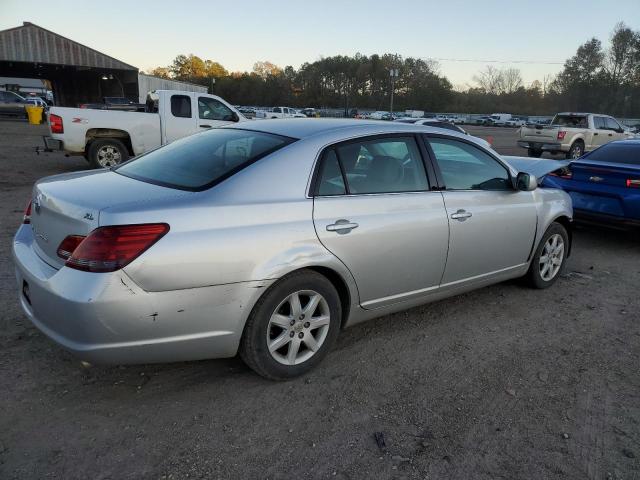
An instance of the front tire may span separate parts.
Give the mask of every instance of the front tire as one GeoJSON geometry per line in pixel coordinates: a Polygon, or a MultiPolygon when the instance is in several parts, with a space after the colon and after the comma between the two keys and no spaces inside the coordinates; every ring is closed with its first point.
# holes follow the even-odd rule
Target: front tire
{"type": "Polygon", "coordinates": [[[558,223],[553,223],[547,230],[543,236],[533,256],[526,278],[530,286],[534,288],[541,289],[548,288],[556,282],[564,268],[569,248],[569,240],[567,231],[564,226],[558,223]]]}
{"type": "Polygon", "coordinates": [[[129,159],[129,153],[126,147],[121,141],[116,139],[107,138],[105,139],[97,139],[90,144],[88,151],[88,159],[93,168],[109,168],[117,165],[129,159]]]}
{"type": "Polygon", "coordinates": [[[321,362],[333,345],[339,333],[342,312],[339,296],[335,288],[327,278],[316,272],[309,270],[301,270],[286,276],[268,289],[255,305],[246,323],[241,342],[239,352],[244,362],[259,375],[272,380],[285,380],[305,374],[321,362]]]}

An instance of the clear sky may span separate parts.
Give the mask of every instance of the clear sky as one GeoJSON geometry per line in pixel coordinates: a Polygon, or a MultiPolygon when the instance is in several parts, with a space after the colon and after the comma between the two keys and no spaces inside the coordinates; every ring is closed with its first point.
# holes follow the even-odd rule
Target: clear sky
{"type": "Polygon", "coordinates": [[[440,70],[455,85],[471,84],[473,75],[487,64],[484,60],[536,62],[519,64],[493,63],[497,67],[518,67],[527,83],[560,70],[562,62],[574,54],[580,44],[594,35],[606,43],[615,24],[621,20],[634,29],[640,29],[640,0],[542,0],[530,1],[468,0],[312,0],[239,0],[181,1],[149,0],[68,1],[0,0],[0,29],[15,27],[29,21],[145,70],[170,64],[175,55],[189,53],[220,62],[230,71],[247,70],[258,60],[268,60],[282,67],[289,65],[299,67],[302,63],[337,54],[399,53],[404,56],[439,59],[440,70]],[[474,60],[466,62],[445,59],[474,60]]]}

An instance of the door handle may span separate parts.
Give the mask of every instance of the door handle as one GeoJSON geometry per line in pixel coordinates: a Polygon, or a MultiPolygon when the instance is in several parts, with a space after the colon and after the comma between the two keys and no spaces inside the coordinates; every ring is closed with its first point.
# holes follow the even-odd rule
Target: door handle
{"type": "Polygon", "coordinates": [[[201,124],[200,127],[203,128],[212,128],[212,126],[210,125],[201,124]]]}
{"type": "Polygon", "coordinates": [[[341,219],[335,222],[334,224],[330,224],[326,226],[326,230],[332,232],[336,232],[339,234],[346,234],[359,226],[357,223],[350,222],[349,220],[341,219]]]}
{"type": "Polygon", "coordinates": [[[463,209],[459,209],[458,211],[450,215],[451,218],[462,222],[466,220],[467,218],[472,217],[472,213],[467,211],[463,209]]]}
{"type": "Polygon", "coordinates": [[[610,133],[607,135],[611,137],[612,135],[612,133],[610,133]]]}
{"type": "Polygon", "coordinates": [[[596,132],[592,135],[596,136],[599,134],[596,132]]]}

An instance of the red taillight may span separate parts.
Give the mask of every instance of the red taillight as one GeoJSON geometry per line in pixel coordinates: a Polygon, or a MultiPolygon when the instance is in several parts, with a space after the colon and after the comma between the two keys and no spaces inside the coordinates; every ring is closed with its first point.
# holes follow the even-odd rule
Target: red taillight
{"type": "Polygon", "coordinates": [[[23,219],[23,224],[30,224],[32,207],[32,201],[30,200],[27,205],[24,212],[23,219]]]}
{"type": "Polygon", "coordinates": [[[563,140],[565,137],[567,132],[565,131],[558,131],[557,135],[557,139],[559,140],[563,140]]]}
{"type": "Polygon", "coordinates": [[[572,172],[569,167],[564,167],[560,169],[549,173],[549,175],[559,177],[565,179],[571,179],[572,177],[572,172]]]}
{"type": "Polygon", "coordinates": [[[53,114],[49,115],[50,130],[52,134],[60,134],[64,133],[63,121],[61,117],[57,115],[53,114]]]}
{"type": "Polygon", "coordinates": [[[70,235],[65,238],[61,243],[57,250],[57,255],[64,260],[68,260],[79,245],[86,237],[77,235],[70,235]]]}
{"type": "Polygon", "coordinates": [[[627,179],[626,182],[626,187],[633,188],[640,188],[640,179],[627,179]]]}
{"type": "Polygon", "coordinates": [[[76,247],[66,262],[66,266],[80,270],[92,272],[111,272],[122,268],[131,262],[164,236],[169,230],[169,225],[162,223],[160,224],[147,224],[110,226],[100,227],[94,230],[83,240],[76,247]]]}

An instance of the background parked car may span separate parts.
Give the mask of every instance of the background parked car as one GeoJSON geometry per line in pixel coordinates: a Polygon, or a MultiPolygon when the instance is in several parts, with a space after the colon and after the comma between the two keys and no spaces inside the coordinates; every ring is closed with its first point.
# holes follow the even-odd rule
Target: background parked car
{"type": "Polygon", "coordinates": [[[562,112],[555,115],[550,125],[525,125],[520,129],[518,146],[526,148],[530,157],[540,157],[544,151],[554,154],[563,153],[569,159],[577,159],[585,153],[609,142],[630,137],[631,133],[625,131],[616,119],[608,115],[585,113],[562,112]]]}
{"type": "Polygon", "coordinates": [[[366,118],[374,120],[390,120],[391,116],[390,112],[386,111],[375,111],[371,113],[366,117],[366,118]]]}
{"type": "Polygon", "coordinates": [[[291,118],[304,118],[305,116],[297,111],[296,109],[288,107],[272,107],[271,109],[265,110],[260,110],[256,111],[256,117],[254,118],[261,119],[291,118]]]}
{"type": "Polygon", "coordinates": [[[586,221],[629,227],[640,227],[640,140],[632,139],[608,143],[571,162],[570,165],[545,177],[543,186],[563,189],[571,196],[576,218],[586,221]]]}
{"type": "Polygon", "coordinates": [[[0,91],[0,114],[26,117],[26,112],[25,107],[28,103],[25,98],[13,92],[7,91],[0,91]]]}

